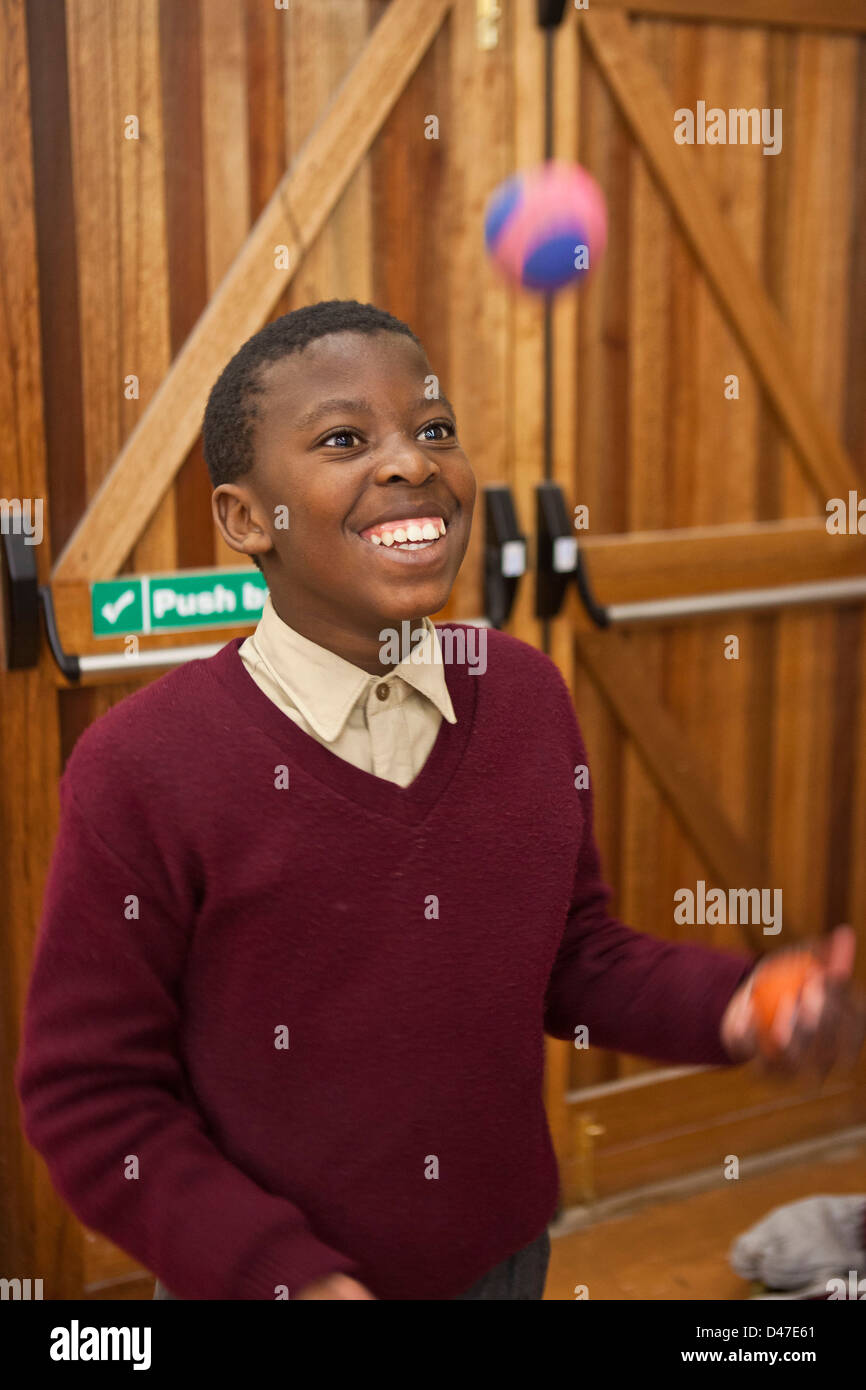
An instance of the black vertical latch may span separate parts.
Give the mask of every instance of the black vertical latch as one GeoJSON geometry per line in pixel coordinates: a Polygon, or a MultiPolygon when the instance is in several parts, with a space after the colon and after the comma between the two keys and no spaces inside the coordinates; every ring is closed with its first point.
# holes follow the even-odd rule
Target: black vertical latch
{"type": "Polygon", "coordinates": [[[557,483],[546,481],[536,486],[536,618],[551,619],[559,614],[568,585],[575,574],[577,566],[577,542],[561,489],[557,483]]]}
{"type": "Polygon", "coordinates": [[[16,670],[32,668],[38,664],[40,637],[38,585],[35,546],[27,543],[27,539],[21,531],[8,529],[2,528],[2,561],[0,581],[2,600],[3,662],[6,670],[16,670]]]}
{"type": "Polygon", "coordinates": [[[485,615],[494,628],[502,628],[510,615],[520,578],[526,571],[526,538],[519,530],[511,489],[504,486],[489,486],[484,489],[485,505],[484,604],[485,615]]]}

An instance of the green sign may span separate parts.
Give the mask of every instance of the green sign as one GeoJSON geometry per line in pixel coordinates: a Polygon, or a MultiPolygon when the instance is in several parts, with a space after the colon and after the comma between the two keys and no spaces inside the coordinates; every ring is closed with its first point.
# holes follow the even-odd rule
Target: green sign
{"type": "Polygon", "coordinates": [[[139,576],[96,582],[91,585],[91,612],[94,637],[106,637],[136,633],[167,632],[255,624],[259,619],[267,592],[266,582],[260,572],[237,568],[227,570],[190,570],[165,575],[139,576]]]}

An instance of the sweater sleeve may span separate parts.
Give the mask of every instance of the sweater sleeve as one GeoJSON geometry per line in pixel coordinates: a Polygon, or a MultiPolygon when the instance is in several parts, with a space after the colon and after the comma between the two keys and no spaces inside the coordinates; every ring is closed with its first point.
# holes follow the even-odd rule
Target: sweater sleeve
{"type": "MultiPolygon", "coordinates": [[[[720,1038],[721,1018],[733,994],[759,961],[759,957],[713,949],[698,943],[673,943],[630,928],[608,914],[609,887],[604,883],[594,832],[593,799],[590,785],[574,793],[583,799],[583,827],[577,851],[571,901],[566,926],[550,976],[546,997],[545,1029],[551,1036],[574,1041],[576,1027],[586,1025],[589,1044],[675,1064],[734,1065],[720,1038]]],[[[567,704],[573,739],[574,766],[589,764],[567,687],[559,678],[567,704]]]]}
{"type": "Polygon", "coordinates": [[[219,1151],[192,1097],[178,1049],[181,983],[191,924],[178,924],[145,851],[139,868],[129,868],[87,821],[70,787],[67,774],[61,782],[61,819],[47,883],[15,1074],[25,1135],[45,1160],[54,1186],[79,1219],[132,1255],[181,1299],[274,1299],[284,1284],[291,1298],[309,1283],[339,1271],[358,1276],[354,1262],[318,1239],[294,1204],[263,1189],[219,1151]]]}

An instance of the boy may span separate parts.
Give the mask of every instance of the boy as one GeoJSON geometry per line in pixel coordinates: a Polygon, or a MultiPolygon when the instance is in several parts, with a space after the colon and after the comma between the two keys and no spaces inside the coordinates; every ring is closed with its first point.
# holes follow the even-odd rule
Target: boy
{"type": "MultiPolygon", "coordinates": [[[[261,566],[270,591],[256,635],[165,675],[97,720],[79,740],[61,780],[61,817],[29,995],[17,1079],[27,1137],[44,1155],[56,1187],[81,1220],[133,1254],[179,1299],[366,1299],[541,1298],[558,1177],[542,1104],[543,1032],[568,1040],[585,1024],[592,1043],[675,1063],[731,1064],[755,1054],[747,997],[755,959],[640,935],[608,916],[593,833],[591,792],[575,788],[575,769],[587,761],[567,687],[549,658],[505,633],[487,631],[484,669],[459,657],[444,662],[445,638],[480,636],[464,624],[436,630],[428,616],[444,607],[469,541],[476,484],[424,351],[408,327],[372,306],[337,301],[309,306],[265,326],[228,364],[208,399],[203,435],[216,523],[229,546],[261,566]],[[388,638],[408,621],[422,645],[391,658],[388,638]]],[[[824,988],[791,1035],[786,1055],[793,1066],[811,1046],[827,1061],[853,1027],[833,978],[850,974],[850,932],[835,940],[824,988]]]]}

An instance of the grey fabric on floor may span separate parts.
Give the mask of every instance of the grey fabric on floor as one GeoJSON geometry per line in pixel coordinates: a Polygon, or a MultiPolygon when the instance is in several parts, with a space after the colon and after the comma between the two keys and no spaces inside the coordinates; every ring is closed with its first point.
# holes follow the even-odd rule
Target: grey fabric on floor
{"type": "Polygon", "coordinates": [[[728,1257],[733,1270],[745,1279],[760,1280],[768,1289],[799,1289],[856,1269],[866,1275],[866,1253],[864,1235],[866,1220],[866,1198],[865,1194],[850,1196],[815,1196],[777,1208],[736,1239],[728,1257]]]}

